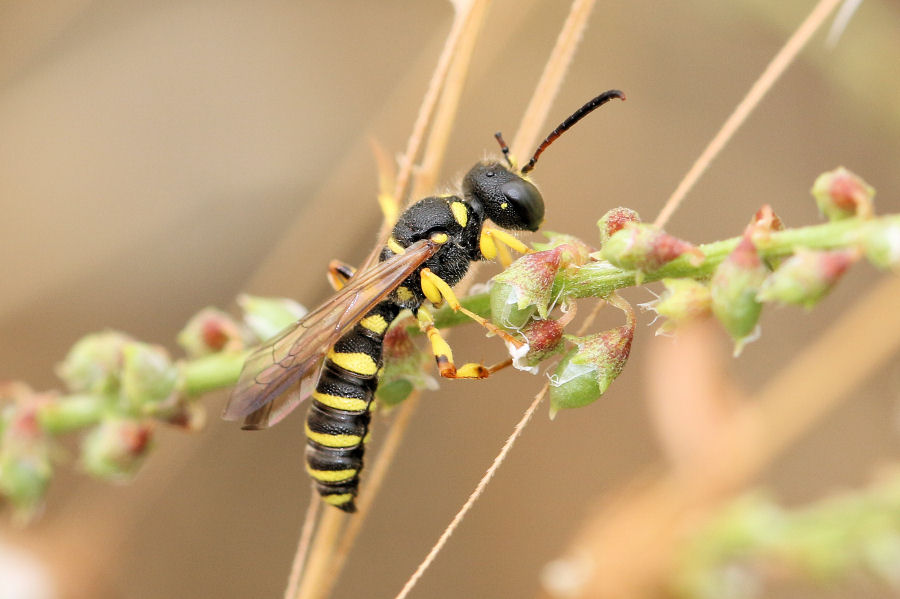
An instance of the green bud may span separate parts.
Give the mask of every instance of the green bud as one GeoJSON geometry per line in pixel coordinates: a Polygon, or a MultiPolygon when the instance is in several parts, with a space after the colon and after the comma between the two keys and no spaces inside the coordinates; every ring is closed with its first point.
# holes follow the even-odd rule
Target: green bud
{"type": "Polygon", "coordinates": [[[706,284],[690,279],[662,279],[665,290],[658,300],[641,306],[652,310],[666,319],[660,327],[658,332],[664,334],[672,332],[680,325],[706,316],[711,313],[711,293],[709,288],[706,284]]]}
{"type": "Polygon", "coordinates": [[[570,235],[546,231],[543,235],[548,238],[548,243],[532,243],[533,247],[539,251],[550,250],[557,248],[562,248],[562,253],[560,258],[561,266],[567,266],[571,264],[580,265],[587,263],[590,259],[591,254],[597,250],[576,237],[570,235]]]}
{"type": "Polygon", "coordinates": [[[175,401],[178,372],[164,348],[139,342],[132,342],[124,345],[122,349],[123,361],[121,387],[121,396],[124,403],[133,414],[156,414],[164,404],[170,404],[175,401]]]}
{"type": "Polygon", "coordinates": [[[578,338],[568,338],[578,346],[562,359],[555,372],[550,378],[550,416],[552,420],[560,409],[583,407],[597,400],[622,371],[629,357],[636,323],[633,311],[627,303],[617,296],[611,296],[609,301],[626,311],[626,324],[600,333],[578,338]]]}
{"type": "Polygon", "coordinates": [[[390,328],[385,336],[383,346],[383,366],[375,396],[380,406],[390,408],[404,401],[415,389],[437,389],[437,384],[433,377],[426,373],[425,366],[431,359],[429,355],[418,350],[409,335],[405,326],[400,324],[390,328]]]}
{"type": "Polygon", "coordinates": [[[692,258],[691,262],[698,266],[704,259],[703,254],[691,244],[679,239],[652,225],[630,223],[614,233],[602,246],[600,256],[614,265],[625,270],[636,270],[640,275],[636,278],[641,279],[640,273],[652,272],[684,254],[689,254],[692,258]]]}
{"type": "Polygon", "coordinates": [[[50,441],[40,426],[37,412],[42,402],[41,398],[36,395],[29,398],[22,398],[14,405],[7,406],[0,417],[3,433],[0,439],[0,501],[6,501],[14,508],[16,519],[24,523],[32,517],[40,506],[51,479],[53,472],[50,456],[50,441]]]}
{"type": "Polygon", "coordinates": [[[81,452],[81,463],[85,470],[92,475],[105,480],[123,482],[128,480],[136,473],[150,449],[153,430],[152,423],[134,420],[116,419],[108,419],[89,432],[82,441],[81,452]]]}
{"type": "Polygon", "coordinates": [[[57,373],[63,380],[70,391],[77,393],[83,392],[104,394],[115,393],[119,387],[119,374],[122,364],[122,347],[132,341],[131,337],[123,333],[115,331],[106,331],[88,335],[79,340],[71,349],[64,360],[57,368],[57,373]]]}
{"type": "Polygon", "coordinates": [[[866,227],[864,237],[860,240],[866,258],[876,267],[884,269],[900,269],[900,225],[880,223],[875,226],[866,227]]]}
{"type": "Polygon", "coordinates": [[[552,286],[561,263],[562,247],[557,247],[553,249],[525,255],[518,259],[503,272],[493,278],[494,284],[491,291],[492,320],[499,326],[515,330],[523,325],[536,310],[540,317],[546,319],[552,299],[552,286]]]}
{"type": "Polygon", "coordinates": [[[821,174],[815,181],[811,191],[821,212],[831,221],[839,220],[856,216],[869,219],[873,214],[873,199],[876,191],[857,175],[843,167],[821,174]]]}
{"type": "Polygon", "coordinates": [[[627,225],[641,223],[640,217],[636,211],[622,207],[618,207],[608,211],[597,223],[599,230],[601,247],[606,244],[610,237],[622,229],[627,225]]]}
{"type": "Polygon", "coordinates": [[[735,342],[735,355],[739,354],[746,343],[753,340],[762,306],[757,297],[758,292],[766,277],[768,271],[761,261],[754,244],[746,234],[727,258],[718,266],[711,280],[710,286],[713,312],[735,342]]]}
{"type": "Polygon", "coordinates": [[[238,297],[237,302],[244,312],[244,321],[259,340],[264,341],[273,337],[287,327],[306,315],[308,311],[300,304],[292,300],[284,298],[267,298],[243,294],[238,297]]]}
{"type": "Polygon", "coordinates": [[[768,276],[757,295],[758,300],[764,302],[774,301],[784,304],[793,304],[811,308],[826,295],[850,265],[858,259],[859,253],[855,250],[814,251],[800,248],[775,271],[768,276]]]}
{"type": "Polygon", "coordinates": [[[223,351],[238,351],[245,348],[245,344],[242,331],[238,323],[226,313],[215,308],[207,307],[202,310],[192,317],[177,337],[178,344],[182,347],[190,358],[195,358],[223,351]]]}

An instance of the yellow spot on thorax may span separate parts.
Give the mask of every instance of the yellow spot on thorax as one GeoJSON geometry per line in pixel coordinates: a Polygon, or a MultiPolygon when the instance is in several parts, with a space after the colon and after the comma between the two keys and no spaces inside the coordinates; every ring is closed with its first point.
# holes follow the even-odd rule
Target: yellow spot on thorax
{"type": "Polygon", "coordinates": [[[333,347],[328,353],[327,357],[335,364],[340,367],[353,373],[365,376],[372,376],[377,372],[378,366],[375,360],[367,354],[359,352],[346,353],[336,352],[333,347]]]}
{"type": "Polygon", "coordinates": [[[400,255],[405,253],[405,249],[392,235],[388,240],[386,246],[395,254],[400,255]]]}
{"type": "Polygon", "coordinates": [[[405,286],[401,286],[396,289],[397,298],[404,302],[411,300],[414,296],[411,290],[405,286]]]}
{"type": "Polygon", "coordinates": [[[456,201],[450,203],[451,210],[456,221],[463,229],[466,225],[468,220],[468,211],[464,203],[456,201]]]}
{"type": "Polygon", "coordinates": [[[431,236],[431,240],[436,243],[441,244],[448,242],[449,236],[445,233],[436,233],[431,236]]]}

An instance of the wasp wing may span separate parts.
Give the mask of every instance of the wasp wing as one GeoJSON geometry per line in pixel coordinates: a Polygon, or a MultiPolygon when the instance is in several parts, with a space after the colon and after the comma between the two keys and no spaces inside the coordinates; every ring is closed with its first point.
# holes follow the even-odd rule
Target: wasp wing
{"type": "Polygon", "coordinates": [[[232,420],[246,417],[245,428],[263,428],[275,424],[309,396],[313,390],[325,354],[347,327],[352,326],[427,260],[437,252],[441,245],[430,240],[422,240],[412,245],[403,253],[354,275],[346,286],[321,306],[284,330],[272,340],[253,352],[245,362],[238,382],[223,412],[223,419],[232,420]]]}

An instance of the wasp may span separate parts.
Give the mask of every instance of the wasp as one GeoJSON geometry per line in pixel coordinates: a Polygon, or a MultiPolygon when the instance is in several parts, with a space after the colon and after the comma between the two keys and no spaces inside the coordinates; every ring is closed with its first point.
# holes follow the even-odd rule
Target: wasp
{"type": "Polygon", "coordinates": [[[433,196],[416,201],[400,216],[373,266],[356,271],[332,266],[332,281],[339,289],[333,297],[256,350],[248,358],[222,416],[228,420],[244,419],[244,429],[259,429],[274,425],[311,396],[306,423],[306,467],[324,501],[346,512],[354,512],[370,418],[370,409],[381,371],[384,335],[403,310],[411,310],[427,338],[441,376],[449,378],[480,379],[507,365],[503,363],[490,367],[475,362],[458,366],[424,302],[437,306],[445,302],[453,309],[462,311],[492,332],[512,341],[516,341],[486,320],[462,307],[451,288],[465,276],[471,262],[496,258],[498,241],[523,254],[529,250],[511,234],[500,229],[536,231],[543,221],[545,208],[541,193],[527,176],[544,150],[567,129],[612,98],[626,99],[622,91],[608,90],[582,106],[548,135],[525,166],[518,170],[500,133],[495,134],[507,163],[495,160],[479,162],[464,175],[459,195],[433,196]],[[485,224],[490,220],[498,229],[485,224]]]}

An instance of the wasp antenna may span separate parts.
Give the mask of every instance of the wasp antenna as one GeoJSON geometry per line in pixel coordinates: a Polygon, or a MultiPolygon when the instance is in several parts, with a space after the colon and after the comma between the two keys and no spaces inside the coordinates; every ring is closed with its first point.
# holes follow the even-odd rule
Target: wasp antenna
{"type": "Polygon", "coordinates": [[[494,136],[499,144],[504,157],[511,168],[515,168],[509,154],[510,150],[507,144],[503,138],[502,133],[498,131],[494,136]]]}
{"type": "Polygon", "coordinates": [[[616,90],[608,90],[589,101],[564,120],[557,128],[553,130],[539,146],[530,160],[521,170],[521,174],[526,174],[533,169],[539,157],[548,146],[570,128],[597,108],[614,98],[618,98],[624,101],[626,97],[622,91],[616,90]]]}

